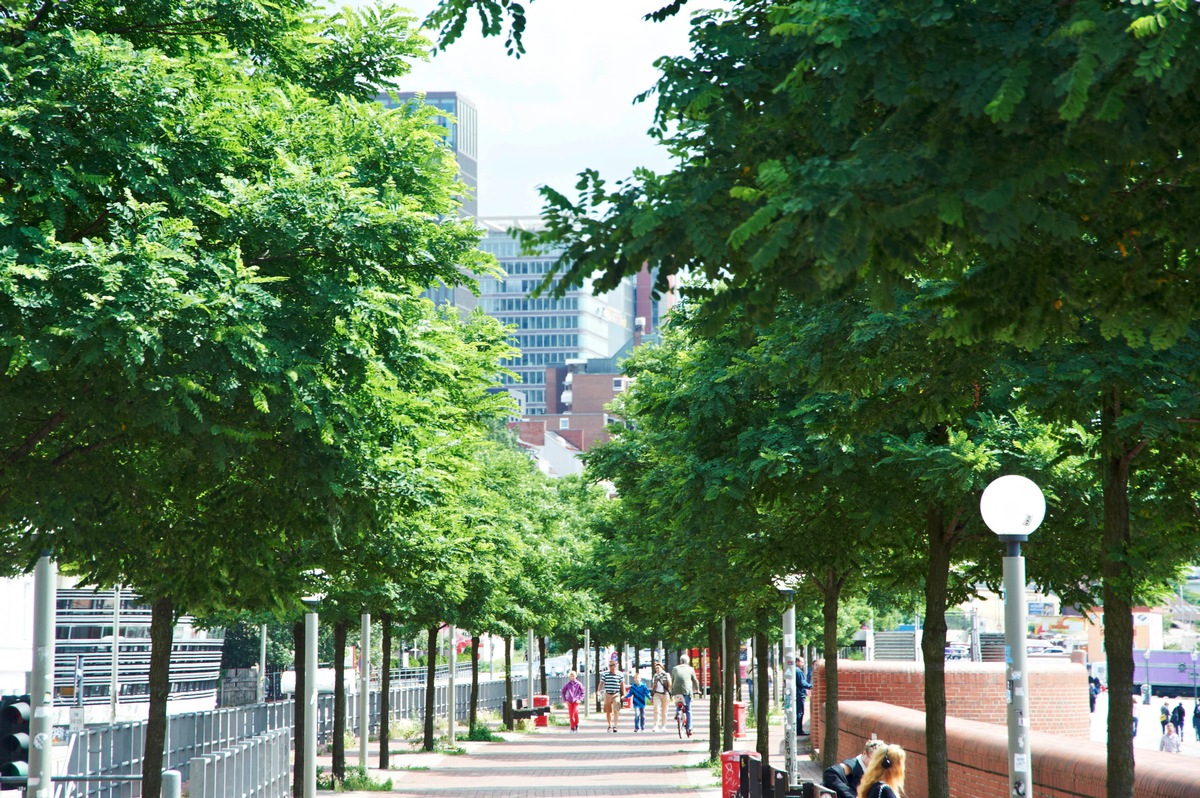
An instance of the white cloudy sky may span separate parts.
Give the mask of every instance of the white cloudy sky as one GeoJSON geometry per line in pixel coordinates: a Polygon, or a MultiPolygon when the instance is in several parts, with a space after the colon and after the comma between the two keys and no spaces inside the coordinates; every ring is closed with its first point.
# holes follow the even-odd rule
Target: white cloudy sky
{"type": "MultiPolygon", "coordinates": [[[[636,165],[665,170],[669,158],[645,135],[652,118],[650,103],[631,105],[635,96],[655,83],[654,60],[661,55],[679,55],[687,52],[687,13],[662,23],[643,22],[641,16],[666,4],[667,0],[538,0],[525,3],[529,23],[524,36],[526,54],[519,59],[505,55],[502,38],[482,39],[475,24],[446,52],[417,65],[405,82],[404,90],[455,90],[477,105],[479,117],[479,207],[481,216],[536,215],[542,207],[536,188],[544,183],[573,195],[577,172],[594,167],[610,180],[628,176],[636,165]]],[[[396,0],[422,18],[435,6],[435,0],[396,0]]],[[[700,0],[696,7],[713,6],[700,0]]]]}

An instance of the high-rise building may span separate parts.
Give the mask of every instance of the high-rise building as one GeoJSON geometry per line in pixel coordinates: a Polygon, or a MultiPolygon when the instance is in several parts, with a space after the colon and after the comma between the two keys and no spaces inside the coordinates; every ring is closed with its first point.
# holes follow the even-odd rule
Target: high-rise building
{"type": "Polygon", "coordinates": [[[501,278],[485,277],[480,279],[481,305],[486,314],[515,327],[514,344],[522,350],[520,356],[505,364],[517,376],[504,378],[512,389],[524,393],[527,416],[546,413],[546,366],[571,360],[611,358],[632,338],[634,330],[634,279],[626,279],[614,290],[599,296],[593,294],[591,280],[557,298],[549,295],[531,296],[561,255],[562,249],[548,248],[534,254],[523,254],[521,245],[509,230],[541,230],[544,223],[537,217],[487,218],[478,220],[486,232],[480,248],[495,256],[505,275],[501,278]]]}
{"type": "MultiPolygon", "coordinates": [[[[443,112],[435,117],[435,121],[447,130],[446,141],[456,160],[458,167],[458,180],[469,188],[468,195],[461,198],[460,216],[474,218],[478,212],[477,190],[478,186],[478,114],[475,105],[455,91],[435,91],[426,93],[410,92],[378,95],[377,99],[389,108],[399,107],[420,97],[424,97],[424,103],[443,112]]],[[[477,304],[474,294],[465,286],[447,286],[442,282],[425,290],[424,295],[436,304],[450,304],[468,314],[477,304]]]]}
{"type": "Polygon", "coordinates": [[[394,108],[423,96],[425,104],[443,111],[434,120],[448,131],[446,140],[458,164],[458,179],[470,189],[469,196],[462,198],[461,216],[474,217],[478,215],[477,191],[478,187],[478,111],[473,103],[455,91],[432,91],[423,93],[417,92],[403,92],[379,95],[377,99],[387,107],[394,108]]]}

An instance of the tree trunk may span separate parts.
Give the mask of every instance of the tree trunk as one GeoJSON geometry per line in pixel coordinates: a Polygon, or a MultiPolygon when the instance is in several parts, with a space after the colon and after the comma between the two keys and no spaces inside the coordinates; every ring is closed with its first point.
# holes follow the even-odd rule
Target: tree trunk
{"type": "Polygon", "coordinates": [[[434,751],[435,701],[435,683],[438,636],[438,626],[433,626],[427,629],[427,665],[424,716],[423,751],[434,751]]]}
{"type": "Polygon", "coordinates": [[[726,708],[723,719],[723,732],[722,736],[723,750],[733,750],[733,741],[734,723],[736,710],[735,705],[736,686],[739,681],[739,660],[737,654],[738,647],[736,622],[732,615],[725,617],[725,649],[723,653],[724,675],[724,704],[726,708]]]}
{"type": "Polygon", "coordinates": [[[150,634],[151,640],[151,658],[149,672],[149,713],[146,725],[142,775],[142,795],[146,798],[159,798],[161,791],[161,775],[164,768],[164,754],[167,726],[167,706],[170,690],[170,664],[175,614],[171,597],[162,597],[153,602],[150,634]]]}
{"type": "MultiPolygon", "coordinates": [[[[822,767],[830,767],[838,762],[839,716],[839,677],[837,652],[838,634],[838,614],[840,595],[844,577],[838,577],[831,568],[822,587],[823,599],[823,634],[825,651],[824,684],[823,694],[825,702],[824,725],[824,737],[821,743],[822,767]]],[[[819,709],[812,704],[813,694],[809,693],[809,704],[806,708],[810,716],[819,709]]],[[[812,658],[806,661],[811,671],[812,658]]],[[[810,646],[810,654],[814,652],[810,646]]]]}
{"type": "MultiPolygon", "coordinates": [[[[928,540],[928,554],[925,591],[926,608],[921,643],[924,666],[924,692],[926,719],[925,726],[928,798],[950,798],[946,728],[945,649],[947,629],[946,615],[948,579],[953,530],[947,528],[945,509],[939,502],[933,502],[926,510],[926,532],[928,540]]],[[[1008,599],[1024,601],[1024,595],[1008,599]]]]}
{"type": "Polygon", "coordinates": [[[392,633],[390,615],[382,612],[380,619],[382,630],[382,639],[381,643],[383,660],[381,680],[379,744],[380,748],[379,767],[383,770],[389,769],[390,715],[390,699],[392,652],[392,633]]]}
{"type": "Polygon", "coordinates": [[[548,695],[548,688],[546,664],[547,648],[545,636],[539,635],[538,637],[540,688],[540,695],[548,695]]]}
{"type": "Polygon", "coordinates": [[[573,645],[572,652],[572,670],[578,673],[579,671],[579,648],[574,646],[573,645]]]}
{"type": "Polygon", "coordinates": [[[1129,500],[1128,496],[1131,456],[1120,440],[1116,425],[1121,413],[1121,395],[1118,388],[1112,388],[1106,398],[1101,417],[1104,516],[1103,523],[1104,560],[1102,564],[1105,649],[1107,654],[1109,695],[1106,788],[1107,798],[1134,798],[1134,760],[1130,701],[1134,682],[1132,606],[1131,593],[1133,577],[1126,557],[1131,543],[1129,500]]]}
{"type": "Polygon", "coordinates": [[[634,654],[634,673],[640,673],[640,668],[641,664],[640,659],[640,644],[635,643],[634,654]]]}
{"type": "Polygon", "coordinates": [[[505,691],[505,705],[503,715],[505,726],[511,732],[514,728],[513,708],[514,702],[512,679],[512,646],[510,637],[502,637],[504,644],[504,669],[505,691]]]}
{"type": "Polygon", "coordinates": [[[707,665],[709,678],[710,716],[709,726],[710,758],[714,762],[719,760],[722,749],[721,745],[723,724],[722,717],[724,708],[722,698],[722,679],[718,656],[721,650],[721,622],[708,623],[708,647],[709,653],[707,665]]]}
{"type": "MultiPolygon", "coordinates": [[[[754,638],[754,650],[756,657],[755,686],[754,695],[756,706],[756,749],[760,755],[764,770],[769,767],[770,745],[770,736],[769,717],[770,703],[768,669],[768,657],[769,645],[766,633],[762,631],[757,631],[754,638]]],[[[761,628],[766,624],[764,619],[759,627],[761,628]]]]}
{"type": "Polygon", "coordinates": [[[334,670],[335,674],[334,697],[334,718],[332,748],[332,773],[334,780],[345,781],[345,737],[347,713],[345,683],[345,655],[348,621],[340,619],[334,623],[334,670]]]}
{"type": "Polygon", "coordinates": [[[303,766],[305,755],[304,730],[306,682],[305,662],[306,628],[303,616],[300,621],[293,624],[295,691],[293,695],[294,713],[294,757],[293,798],[303,798],[304,778],[303,766]]]}
{"type": "Polygon", "coordinates": [[[478,721],[479,683],[479,659],[480,637],[477,633],[471,636],[471,676],[472,680],[471,687],[469,713],[468,738],[478,721]]]}

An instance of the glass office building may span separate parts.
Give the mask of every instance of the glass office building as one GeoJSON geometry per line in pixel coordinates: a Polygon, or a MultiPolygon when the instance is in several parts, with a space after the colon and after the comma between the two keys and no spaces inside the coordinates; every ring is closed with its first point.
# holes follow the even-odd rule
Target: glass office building
{"type": "Polygon", "coordinates": [[[531,296],[561,254],[561,250],[552,249],[533,255],[522,254],[520,244],[509,231],[514,229],[539,230],[543,223],[536,217],[478,219],[486,234],[479,247],[496,257],[504,274],[503,278],[484,277],[480,279],[480,304],[487,314],[514,328],[513,342],[521,351],[520,356],[504,364],[516,377],[504,377],[507,386],[524,394],[527,416],[546,413],[546,366],[570,360],[608,358],[616,354],[633,335],[635,291],[633,278],[625,279],[618,288],[600,296],[593,295],[590,281],[579,289],[569,291],[560,298],[545,295],[538,297],[531,296]]]}
{"type": "Polygon", "coordinates": [[[447,130],[447,143],[455,157],[459,167],[458,179],[470,188],[470,196],[462,198],[461,216],[474,217],[478,214],[477,192],[478,188],[478,113],[475,105],[456,91],[433,91],[424,93],[414,92],[401,92],[394,95],[380,95],[377,99],[387,107],[393,108],[423,96],[425,104],[444,112],[435,117],[437,123],[447,130]]]}

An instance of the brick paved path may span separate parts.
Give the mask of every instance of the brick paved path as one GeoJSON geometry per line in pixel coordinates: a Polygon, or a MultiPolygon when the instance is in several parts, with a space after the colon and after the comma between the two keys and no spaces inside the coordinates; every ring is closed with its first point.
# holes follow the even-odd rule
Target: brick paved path
{"type": "MultiPolygon", "coordinates": [[[[619,733],[607,733],[603,714],[592,713],[574,734],[565,726],[540,727],[535,733],[506,735],[506,743],[460,743],[466,754],[394,753],[391,771],[370,770],[374,779],[392,779],[394,787],[390,795],[408,798],[586,798],[609,796],[640,798],[669,795],[691,798],[720,798],[718,779],[708,767],[697,767],[708,756],[708,700],[694,700],[695,732],[691,740],[679,738],[673,724],[668,732],[632,732],[632,711],[622,711],[619,733]]],[[[755,741],[752,733],[734,745],[739,750],[754,750],[755,741]]],[[[802,763],[804,776],[820,775],[815,763],[802,763]]],[[[342,794],[364,797],[382,793],[355,792],[342,794]]],[[[317,761],[327,769],[329,759],[322,757],[317,761]]],[[[377,763],[377,748],[372,746],[372,761],[377,763]]],[[[357,764],[352,749],[347,764],[357,764]]],[[[772,729],[773,740],[777,740],[779,731],[772,729]]]]}

